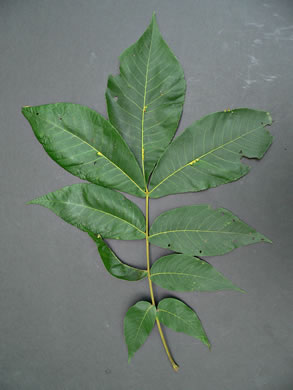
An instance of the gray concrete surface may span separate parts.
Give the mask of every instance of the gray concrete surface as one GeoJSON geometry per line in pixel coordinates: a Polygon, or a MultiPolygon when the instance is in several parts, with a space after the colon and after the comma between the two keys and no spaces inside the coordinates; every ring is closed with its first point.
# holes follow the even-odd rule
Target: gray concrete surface
{"type": "MultiPolygon", "coordinates": [[[[176,0],[147,1],[87,0],[0,0],[0,50],[1,222],[1,255],[0,390],[167,390],[293,390],[292,278],[293,274],[292,247],[292,121],[293,2],[282,0],[176,0]],[[21,114],[21,106],[63,101],[85,104],[106,115],[104,95],[108,74],[117,72],[119,54],[140,37],[155,10],[161,32],[183,65],[188,86],[185,106],[179,132],[193,121],[208,113],[230,107],[252,107],[270,111],[275,122],[271,129],[274,136],[274,144],[261,162],[250,162],[253,168],[250,174],[237,182],[204,192],[168,197],[151,201],[151,221],[163,211],[178,206],[204,202],[227,208],[273,240],[273,245],[261,244],[245,247],[224,256],[208,259],[219,270],[248,292],[188,293],[176,294],[197,311],[212,343],[211,353],[199,342],[185,335],[165,330],[172,353],[182,369],[176,374],[171,371],[156,329],[128,366],[123,335],[123,316],[129,306],[141,298],[148,299],[148,282],[129,283],[110,278],[99,260],[94,243],[84,234],[61,220],[47,209],[35,206],[25,206],[25,201],[78,181],[49,158],[35,139],[28,124],[21,114]]],[[[110,242],[120,257],[132,264],[143,265],[145,261],[144,242],[110,242]]],[[[152,261],[165,251],[152,247],[152,261]]],[[[155,288],[157,299],[168,295],[167,291],[155,288]]]]}

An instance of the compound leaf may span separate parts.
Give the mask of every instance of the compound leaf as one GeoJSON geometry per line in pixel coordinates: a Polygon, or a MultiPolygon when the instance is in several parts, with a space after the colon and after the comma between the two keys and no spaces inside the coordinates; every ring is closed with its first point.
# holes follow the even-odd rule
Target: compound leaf
{"type": "Polygon", "coordinates": [[[156,218],[150,230],[149,241],[154,244],[163,248],[167,248],[179,252],[191,255],[202,256],[211,256],[224,254],[231,251],[236,248],[262,241],[271,242],[266,237],[259,233],[235,216],[229,211],[223,208],[213,209],[208,205],[193,205],[173,209],[163,213],[156,218]]]}
{"type": "Polygon", "coordinates": [[[210,343],[207,336],[197,315],[192,309],[178,299],[170,298],[165,298],[159,302],[157,310],[157,317],[162,324],[171,329],[177,332],[182,332],[195,338],[201,341],[210,348],[210,343]]]}
{"type": "Polygon", "coordinates": [[[185,93],[185,82],[182,68],[178,61],[160,35],[154,14],[150,25],[138,41],[123,52],[120,58],[120,75],[109,77],[106,96],[109,120],[120,132],[134,153],[143,170],[147,182],[150,174],[159,158],[171,140],[176,130],[181,116],[185,93]]]}
{"type": "Polygon", "coordinates": [[[162,156],[153,173],[150,182],[150,197],[156,198],[171,194],[203,190],[236,180],[249,173],[250,167],[240,162],[242,157],[261,159],[271,144],[273,138],[265,127],[273,123],[270,114],[266,112],[244,108],[230,111],[213,113],[195,122],[173,141],[162,156]]]}
{"type": "Polygon", "coordinates": [[[129,265],[125,264],[118,259],[116,255],[109,247],[105,242],[100,235],[96,235],[92,233],[89,233],[89,236],[94,240],[96,244],[101,258],[105,267],[110,274],[115,277],[121,279],[129,281],[137,281],[146,277],[148,272],[145,270],[138,269],[129,265]]]}
{"type": "MultiPolygon", "coordinates": [[[[157,217],[149,230],[149,198],[157,198],[171,194],[203,190],[237,180],[249,172],[250,167],[240,161],[243,157],[261,159],[271,145],[272,137],[266,127],[273,122],[269,112],[243,108],[210,114],[195,122],[171,143],[182,114],[186,85],[182,67],[161,36],[154,14],[151,23],[138,41],[125,50],[120,57],[119,75],[109,76],[106,93],[108,120],[90,108],[72,103],[60,103],[22,108],[22,113],[29,122],[37,138],[51,158],[70,173],[93,184],[82,183],[71,185],[33,200],[28,204],[38,204],[48,208],[67,222],[87,233],[95,241],[103,264],[111,275],[122,280],[135,281],[148,277],[151,299],[154,304],[152,282],[164,288],[175,291],[196,291],[241,290],[209,264],[197,257],[219,255],[227,253],[238,247],[264,241],[271,241],[224,208],[213,209],[208,205],[185,206],[167,211],[157,217]],[[141,270],[123,263],[105,242],[104,238],[127,240],[146,239],[147,270],[141,270]],[[180,253],[164,256],[157,260],[150,269],[149,242],[160,247],[170,249],[180,253]],[[138,206],[114,189],[146,199],[146,218],[138,206]]],[[[168,357],[175,372],[179,369],[171,356],[162,332],[160,323],[177,332],[182,332],[200,340],[210,348],[210,343],[197,314],[179,299],[165,297],[157,306],[146,301],[140,301],[128,309],[124,319],[124,334],[130,361],[136,351],[143,345],[157,321],[160,335],[168,357]]]]}
{"type": "Polygon", "coordinates": [[[146,301],[139,301],[133,306],[129,308],[125,316],[124,321],[124,333],[125,339],[128,349],[128,361],[130,361],[136,351],[143,345],[154,326],[156,318],[156,310],[155,306],[146,301]]]}
{"type": "Polygon", "coordinates": [[[230,290],[244,291],[237,287],[220,273],[210,264],[196,257],[183,254],[172,254],[159,258],[153,265],[151,269],[151,280],[156,284],[166,289],[176,291],[207,291],[230,290]]]}
{"type": "Polygon", "coordinates": [[[57,103],[31,107],[23,107],[22,112],[31,125],[37,138],[51,158],[72,174],[90,182],[123,191],[144,198],[144,179],[140,168],[133,154],[117,130],[108,121],[95,111],[87,107],[70,103],[57,103]]]}
{"type": "Polygon", "coordinates": [[[126,240],[133,240],[145,238],[145,219],[143,214],[139,208],[134,203],[127,199],[121,194],[112,190],[93,184],[79,183],[61,189],[28,202],[30,204],[38,204],[48,208],[67,222],[86,232],[90,231],[95,234],[100,234],[107,238],[126,240]]]}

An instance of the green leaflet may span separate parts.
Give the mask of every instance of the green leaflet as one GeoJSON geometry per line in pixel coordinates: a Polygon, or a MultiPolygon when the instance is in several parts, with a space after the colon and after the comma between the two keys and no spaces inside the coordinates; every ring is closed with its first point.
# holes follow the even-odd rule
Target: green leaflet
{"type": "Polygon", "coordinates": [[[136,351],[143,345],[154,326],[156,318],[156,308],[148,302],[144,301],[139,301],[133,306],[129,308],[125,316],[124,321],[124,333],[125,339],[128,349],[128,361],[130,361],[136,351]]]}
{"type": "Polygon", "coordinates": [[[81,183],[66,187],[28,202],[30,204],[38,204],[48,208],[67,222],[75,226],[84,231],[102,235],[106,238],[111,238],[125,240],[133,240],[145,238],[145,219],[140,209],[133,203],[121,194],[109,189],[92,184],[85,184],[81,183]]]}
{"type": "Polygon", "coordinates": [[[162,156],[155,169],[150,181],[150,197],[156,198],[171,194],[203,190],[236,180],[248,173],[250,168],[241,162],[242,157],[261,159],[271,144],[272,136],[264,127],[272,123],[270,113],[245,108],[224,112],[217,112],[204,117],[190,126],[178,137],[173,141],[162,156]]]}
{"type": "Polygon", "coordinates": [[[194,205],[173,209],[161,214],[154,222],[150,229],[149,241],[154,244],[163,248],[168,248],[175,251],[191,255],[202,256],[209,256],[220,255],[229,252],[238,247],[251,244],[262,241],[271,242],[267,238],[243,222],[229,211],[223,208],[213,209],[208,205],[194,205]]]}
{"type": "Polygon", "coordinates": [[[144,278],[148,275],[146,270],[141,270],[131,266],[125,264],[120,261],[115,254],[109,247],[101,237],[100,235],[96,235],[92,233],[89,233],[89,236],[94,240],[96,244],[101,258],[105,267],[110,274],[115,277],[121,279],[131,281],[136,281],[144,278]]]}
{"type": "Polygon", "coordinates": [[[151,302],[141,301],[128,309],[124,321],[124,333],[128,351],[129,361],[146,340],[156,322],[167,355],[174,370],[178,371],[178,366],[170,354],[160,323],[178,332],[182,332],[200,340],[210,348],[210,343],[198,317],[194,311],[182,302],[173,298],[162,299],[156,308],[152,283],[173,291],[196,291],[241,290],[209,264],[197,257],[221,255],[241,246],[269,240],[225,209],[213,209],[208,205],[193,205],[170,210],[157,217],[149,230],[149,199],[192,191],[200,191],[239,179],[250,171],[250,167],[240,161],[243,157],[261,159],[271,144],[273,138],[265,127],[273,123],[269,112],[243,108],[213,113],[195,122],[172,141],[182,113],[186,87],[182,67],[161,36],[154,14],[151,23],[138,41],[125,50],[120,57],[120,73],[115,76],[109,75],[106,94],[109,121],[90,108],[72,103],[60,103],[29,107],[23,107],[22,112],[31,125],[35,135],[51,158],[70,173],[93,184],[80,183],[60,189],[29,202],[47,207],[67,222],[88,233],[95,242],[105,267],[112,276],[133,282],[148,277],[151,302]],[[129,240],[146,239],[146,271],[122,263],[102,238],[129,240]],[[149,243],[178,252],[158,259],[150,269],[149,243]],[[138,206],[113,189],[145,199],[146,218],[138,206]]]}
{"type": "Polygon", "coordinates": [[[51,158],[72,174],[90,182],[117,189],[144,198],[144,180],[137,161],[118,131],[105,119],[99,114],[90,108],[76,104],[68,103],[57,103],[31,107],[23,107],[22,113],[30,123],[37,138],[51,158]]]}
{"type": "Polygon", "coordinates": [[[182,332],[195,338],[201,341],[210,348],[210,343],[206,334],[201,324],[200,320],[194,311],[185,304],[177,299],[171,298],[165,298],[159,302],[157,310],[157,317],[162,324],[171,329],[177,332],[182,332]]]}
{"type": "Polygon", "coordinates": [[[182,68],[178,61],[160,35],[155,16],[154,14],[150,25],[138,41],[123,52],[120,58],[120,75],[109,77],[106,95],[109,121],[119,130],[134,153],[143,170],[147,181],[157,161],[162,154],[174,135],[181,116],[185,93],[185,82],[182,68]]]}
{"type": "Polygon", "coordinates": [[[151,269],[151,280],[156,284],[166,289],[177,291],[207,291],[232,290],[243,291],[234,285],[212,266],[206,262],[192,256],[183,254],[172,254],[159,258],[153,265],[151,269]]]}

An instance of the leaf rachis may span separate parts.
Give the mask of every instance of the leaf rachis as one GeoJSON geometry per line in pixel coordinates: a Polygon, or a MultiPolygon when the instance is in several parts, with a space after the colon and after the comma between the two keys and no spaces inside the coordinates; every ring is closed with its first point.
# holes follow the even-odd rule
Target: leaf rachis
{"type": "Polygon", "coordinates": [[[164,212],[149,226],[149,206],[151,198],[158,198],[171,194],[201,191],[240,179],[250,171],[250,167],[241,162],[242,157],[261,159],[272,144],[272,137],[265,126],[273,124],[269,112],[245,108],[229,108],[206,116],[187,127],[180,136],[174,138],[182,113],[186,86],[182,67],[161,36],[154,14],[151,23],[139,40],[124,51],[120,57],[119,74],[108,78],[106,97],[108,120],[91,108],[71,103],[56,103],[32,107],[24,106],[21,111],[30,124],[37,138],[51,158],[67,171],[90,183],[80,183],[65,187],[29,202],[47,207],[64,220],[88,234],[95,243],[102,261],[109,274],[118,279],[134,282],[146,278],[149,286],[150,301],[139,301],[129,308],[124,318],[124,336],[128,351],[128,362],[147,340],[156,323],[166,354],[175,372],[179,369],[170,352],[161,326],[184,333],[200,341],[210,348],[210,342],[197,313],[183,302],[175,298],[166,298],[156,302],[152,284],[171,291],[196,292],[227,290],[245,292],[200,257],[222,255],[242,246],[271,241],[225,208],[215,209],[205,204],[178,207],[164,212]],[[131,240],[145,240],[146,250],[146,269],[140,269],[120,260],[104,239],[131,240]],[[174,251],[158,259],[151,266],[150,259],[150,244],[174,251]],[[137,205],[118,191],[145,199],[145,216],[137,205]]]}
{"type": "MultiPolygon", "coordinates": [[[[146,191],[146,198],[145,202],[146,206],[146,239],[145,237],[146,244],[146,248],[147,268],[148,280],[150,293],[152,305],[156,306],[155,305],[155,302],[152,284],[150,269],[149,243],[149,194],[147,189],[146,191]]],[[[161,327],[160,322],[158,318],[156,318],[156,320],[160,336],[165,350],[172,367],[175,371],[178,371],[179,367],[175,362],[170,352],[167,344],[161,327]]]]}

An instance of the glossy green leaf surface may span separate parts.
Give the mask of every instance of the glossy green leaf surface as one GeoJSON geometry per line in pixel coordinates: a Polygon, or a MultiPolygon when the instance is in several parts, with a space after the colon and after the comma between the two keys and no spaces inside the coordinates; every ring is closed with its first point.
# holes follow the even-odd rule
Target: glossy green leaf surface
{"type": "Polygon", "coordinates": [[[150,229],[149,241],[154,244],[163,248],[171,249],[177,252],[198,256],[209,256],[220,255],[231,251],[236,248],[262,241],[271,242],[267,238],[245,223],[235,216],[229,211],[223,208],[213,209],[208,205],[195,205],[191,206],[186,206],[170,210],[157,217],[150,229]]]}
{"type": "Polygon", "coordinates": [[[23,107],[22,112],[31,125],[37,138],[51,158],[66,170],[82,179],[108,187],[117,189],[144,198],[144,179],[140,168],[133,154],[117,130],[108,121],[95,111],[87,107],[70,103],[57,103],[31,107],[23,107]]]}
{"type": "Polygon", "coordinates": [[[166,289],[177,291],[207,291],[230,290],[244,291],[237,287],[220,273],[211,265],[200,259],[189,255],[181,254],[172,254],[159,258],[153,265],[151,269],[151,280],[156,284],[166,289]]]}
{"type": "Polygon", "coordinates": [[[143,214],[137,206],[121,194],[109,189],[93,184],[85,184],[81,183],[66,187],[33,200],[28,204],[38,204],[48,208],[64,220],[84,231],[89,231],[95,234],[101,234],[104,238],[109,238],[125,240],[133,240],[145,238],[145,219],[143,214]]]}
{"type": "Polygon", "coordinates": [[[250,169],[248,165],[241,163],[241,157],[261,159],[271,144],[272,138],[268,130],[263,127],[272,123],[271,115],[266,112],[244,108],[225,112],[217,112],[204,117],[190,126],[178,137],[168,147],[155,168],[150,183],[150,197],[155,198],[171,194],[203,190],[236,180],[248,173],[250,169]]]}
{"type": "Polygon", "coordinates": [[[125,339],[128,349],[128,361],[130,361],[136,351],[143,345],[154,326],[156,318],[156,310],[155,306],[146,301],[138,301],[134,306],[130,307],[125,316],[124,321],[124,333],[125,339]]]}
{"type": "Polygon", "coordinates": [[[92,233],[89,233],[89,236],[94,240],[96,244],[101,258],[105,267],[110,274],[115,277],[121,279],[129,281],[136,281],[145,278],[147,275],[147,271],[145,270],[138,269],[134,267],[128,265],[120,261],[116,255],[105,242],[100,235],[96,235],[92,233]]]}
{"type": "Polygon", "coordinates": [[[185,304],[179,300],[172,298],[165,298],[159,302],[157,310],[157,316],[160,322],[167,327],[177,332],[181,332],[191,336],[201,341],[210,348],[210,343],[207,336],[197,315],[192,309],[185,304]]]}
{"type": "Polygon", "coordinates": [[[121,133],[133,152],[141,166],[147,180],[157,161],[173,137],[178,125],[181,116],[185,93],[185,82],[182,68],[178,61],[160,35],[155,16],[153,16],[151,23],[139,40],[120,55],[120,75],[109,77],[106,95],[109,120],[121,133]]]}

